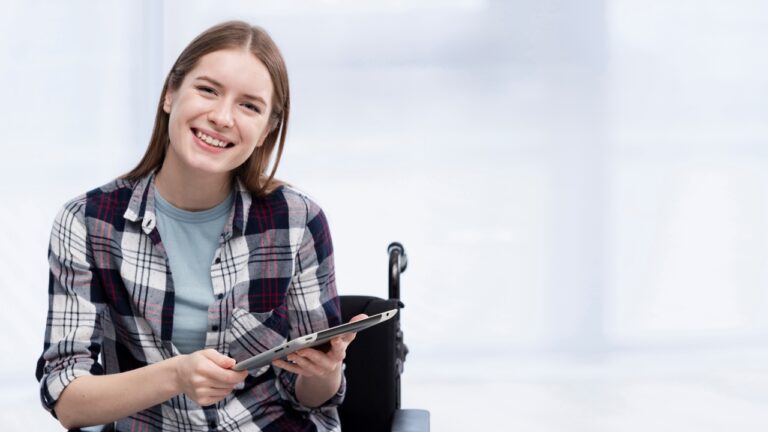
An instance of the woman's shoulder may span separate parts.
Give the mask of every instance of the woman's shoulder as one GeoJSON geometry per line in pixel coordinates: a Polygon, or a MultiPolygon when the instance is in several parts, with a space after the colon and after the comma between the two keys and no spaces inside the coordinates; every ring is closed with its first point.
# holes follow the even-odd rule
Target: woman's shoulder
{"type": "Polygon", "coordinates": [[[318,202],[319,201],[305,191],[293,185],[284,185],[275,191],[280,193],[285,201],[290,210],[306,211],[309,215],[315,215],[322,212],[322,208],[318,202]]]}
{"type": "Polygon", "coordinates": [[[317,200],[307,192],[293,185],[282,184],[267,195],[260,198],[250,194],[250,209],[248,219],[262,220],[266,218],[283,227],[304,227],[321,221],[325,223],[325,214],[317,200]]]}
{"type": "Polygon", "coordinates": [[[138,181],[119,178],[114,179],[114,180],[85,192],[66,201],[63,205],[60,212],[85,218],[86,213],[90,213],[89,209],[96,209],[100,211],[109,213],[117,211],[125,211],[130,201],[138,181]]]}

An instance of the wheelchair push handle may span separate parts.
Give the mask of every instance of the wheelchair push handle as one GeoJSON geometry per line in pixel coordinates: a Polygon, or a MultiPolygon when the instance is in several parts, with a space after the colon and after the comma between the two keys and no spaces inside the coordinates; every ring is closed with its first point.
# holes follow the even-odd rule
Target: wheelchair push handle
{"type": "Polygon", "coordinates": [[[407,266],[407,257],[403,245],[398,242],[393,242],[388,246],[389,262],[389,267],[388,271],[389,275],[389,299],[400,299],[400,274],[406,270],[407,266]]]}

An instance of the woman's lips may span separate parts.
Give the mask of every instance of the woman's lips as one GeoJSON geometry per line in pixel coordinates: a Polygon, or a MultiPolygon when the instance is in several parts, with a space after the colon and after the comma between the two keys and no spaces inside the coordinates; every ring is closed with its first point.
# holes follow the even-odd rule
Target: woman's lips
{"type": "Polygon", "coordinates": [[[217,154],[225,151],[228,147],[220,147],[210,144],[206,142],[202,139],[197,136],[197,132],[195,129],[191,129],[191,131],[194,141],[203,149],[211,153],[217,154]]]}
{"type": "Polygon", "coordinates": [[[193,132],[199,138],[205,142],[213,146],[225,148],[230,147],[234,145],[227,137],[223,136],[211,131],[192,128],[193,132]]]}

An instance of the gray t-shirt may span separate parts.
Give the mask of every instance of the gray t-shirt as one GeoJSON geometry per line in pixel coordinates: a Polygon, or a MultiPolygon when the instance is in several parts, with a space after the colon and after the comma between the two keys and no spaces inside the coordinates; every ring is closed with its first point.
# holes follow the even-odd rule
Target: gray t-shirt
{"type": "Polygon", "coordinates": [[[234,201],[233,192],[221,203],[211,209],[200,211],[188,211],[177,208],[161,197],[155,189],[155,198],[157,217],[157,224],[168,258],[174,285],[175,303],[174,307],[172,341],[181,353],[187,354],[204,348],[208,324],[208,309],[214,300],[211,272],[212,262],[234,201]]]}

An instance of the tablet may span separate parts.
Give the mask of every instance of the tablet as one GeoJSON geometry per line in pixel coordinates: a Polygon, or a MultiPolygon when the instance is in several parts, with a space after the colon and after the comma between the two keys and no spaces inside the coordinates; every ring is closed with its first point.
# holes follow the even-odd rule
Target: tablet
{"type": "Polygon", "coordinates": [[[236,364],[232,369],[238,371],[249,369],[255,369],[268,365],[275,359],[282,358],[291,353],[304,348],[317,347],[324,344],[328,345],[320,350],[327,352],[330,348],[330,340],[337,336],[352,332],[358,332],[376,325],[388,320],[397,314],[398,309],[393,309],[382,313],[376,314],[358,321],[344,324],[311,334],[302,336],[284,343],[276,347],[256,355],[236,364]]]}

